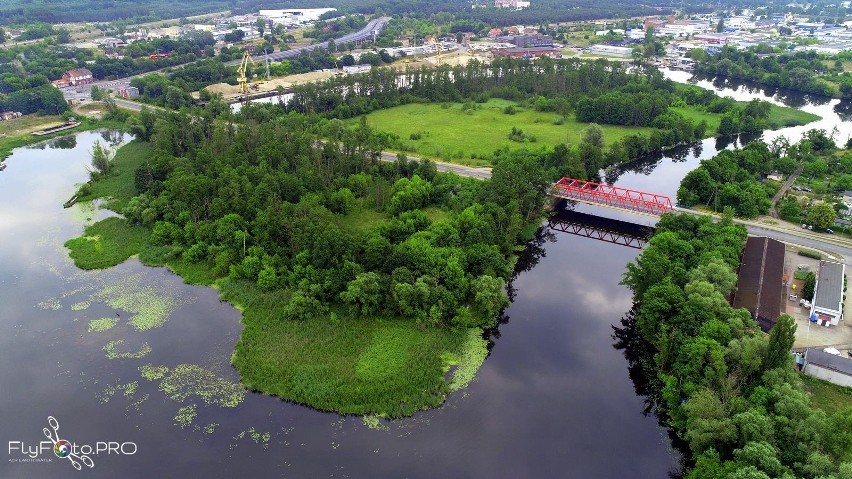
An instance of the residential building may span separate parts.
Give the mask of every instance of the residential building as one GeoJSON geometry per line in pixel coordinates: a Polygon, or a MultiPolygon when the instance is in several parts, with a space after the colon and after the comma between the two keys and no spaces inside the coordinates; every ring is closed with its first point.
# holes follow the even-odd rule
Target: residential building
{"type": "Polygon", "coordinates": [[[843,309],[845,265],[840,263],[824,260],[820,262],[810,316],[811,320],[822,326],[838,325],[843,316],[843,309]]]}
{"type": "Polygon", "coordinates": [[[81,85],[93,83],[95,81],[91,71],[85,68],[77,68],[65,72],[60,79],[53,82],[54,86],[60,87],[81,85]]]}
{"type": "Polygon", "coordinates": [[[845,387],[852,387],[852,360],[817,349],[810,348],[805,351],[804,360],[803,372],[808,375],[845,387]]]}

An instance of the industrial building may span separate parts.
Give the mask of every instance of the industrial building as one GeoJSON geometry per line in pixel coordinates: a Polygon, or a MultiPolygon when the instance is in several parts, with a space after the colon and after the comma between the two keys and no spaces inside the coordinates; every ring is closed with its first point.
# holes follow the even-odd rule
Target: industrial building
{"type": "Polygon", "coordinates": [[[776,240],[764,237],[748,237],[739,268],[737,287],[732,303],[734,308],[746,308],[764,331],[769,331],[776,322],[781,312],[781,307],[783,300],[783,273],[785,249],[784,244],[776,240]]]}
{"type": "Polygon", "coordinates": [[[633,49],[629,47],[625,47],[606,45],[593,45],[587,48],[587,53],[602,55],[624,57],[628,58],[632,56],[633,52],[633,49]]]}
{"type": "Polygon", "coordinates": [[[537,47],[545,47],[543,46],[552,47],[553,45],[553,40],[551,36],[538,34],[539,35],[521,35],[514,37],[513,41],[516,46],[520,48],[537,47]]]}
{"type": "Polygon", "coordinates": [[[852,387],[852,360],[817,349],[810,348],[805,351],[804,358],[804,365],[802,371],[806,374],[841,386],[852,387]]]}
{"type": "Polygon", "coordinates": [[[830,261],[821,261],[817,277],[814,296],[811,309],[811,320],[822,326],[838,325],[843,316],[843,308],[845,265],[830,261]]]}

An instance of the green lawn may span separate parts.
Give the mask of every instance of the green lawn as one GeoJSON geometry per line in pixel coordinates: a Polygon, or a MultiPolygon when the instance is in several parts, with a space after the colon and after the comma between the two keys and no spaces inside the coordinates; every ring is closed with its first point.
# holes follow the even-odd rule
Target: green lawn
{"type": "MultiPolygon", "coordinates": [[[[560,117],[556,113],[536,111],[530,108],[518,106],[515,102],[499,99],[492,99],[473,110],[463,111],[462,104],[410,104],[374,112],[367,115],[367,123],[376,129],[398,135],[401,148],[412,154],[442,160],[477,166],[489,164],[484,158],[501,148],[517,149],[524,147],[551,147],[560,143],[577,144],[588,124],[578,122],[570,115],[560,126],[553,123],[560,117]],[[513,127],[521,129],[525,134],[534,136],[537,141],[521,143],[508,139],[513,127]],[[518,112],[512,116],[502,111],[511,104],[518,112]]],[[[790,108],[773,106],[768,123],[774,128],[813,121],[820,117],[790,108]]],[[[722,115],[703,112],[690,107],[671,108],[694,121],[706,120],[708,124],[707,135],[714,136],[722,115]]],[[[607,145],[618,141],[627,135],[639,133],[650,134],[652,128],[601,125],[607,145]]]]}
{"type": "Polygon", "coordinates": [[[852,388],[847,388],[830,383],[826,381],[802,374],[801,376],[804,386],[805,391],[810,395],[812,405],[830,414],[845,408],[852,407],[852,388]]]}
{"type": "Polygon", "coordinates": [[[387,217],[385,213],[378,212],[372,209],[364,207],[357,207],[346,215],[339,218],[338,223],[344,229],[356,233],[366,233],[376,228],[386,221],[387,217]]]}
{"type": "MultiPolygon", "coordinates": [[[[505,147],[512,149],[521,148],[524,144],[507,139],[513,127],[520,128],[525,134],[535,136],[537,141],[526,143],[526,147],[549,146],[567,142],[571,144],[579,143],[582,132],[589,124],[575,122],[570,116],[561,126],[553,123],[560,116],[551,112],[539,112],[529,108],[519,107],[515,102],[499,99],[492,99],[485,104],[475,104],[482,109],[462,111],[462,104],[451,104],[446,108],[440,104],[411,104],[374,112],[366,116],[368,124],[376,129],[397,134],[405,148],[415,154],[440,159],[475,165],[487,164],[484,160],[472,161],[471,156],[491,155],[495,150],[505,147]],[[504,108],[511,105],[515,106],[517,113],[513,115],[503,113],[504,108]],[[421,134],[421,140],[411,140],[411,134],[421,134]]],[[[651,132],[650,128],[601,125],[606,143],[610,144],[630,134],[651,132]]]]}

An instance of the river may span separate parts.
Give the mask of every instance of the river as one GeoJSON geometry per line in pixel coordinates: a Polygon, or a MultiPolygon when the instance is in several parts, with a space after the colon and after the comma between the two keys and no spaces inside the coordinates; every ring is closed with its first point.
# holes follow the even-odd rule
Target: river
{"type": "MultiPolygon", "coordinates": [[[[117,143],[130,140],[127,135],[85,132],[13,152],[0,178],[0,338],[0,440],[9,443],[6,460],[0,462],[0,477],[230,477],[247,475],[285,477],[665,477],[678,470],[679,455],[654,415],[644,415],[644,398],[636,394],[622,352],[613,348],[612,328],[631,307],[631,291],[617,284],[625,266],[640,250],[545,230],[527,252],[512,285],[514,299],[492,340],[491,354],[468,389],[450,395],[445,406],[401,420],[379,422],[379,428],[368,428],[361,418],[319,412],[256,393],[241,394],[230,358],[241,328],[239,311],[218,300],[214,289],[185,285],[165,268],[147,268],[134,259],[105,271],[79,271],[68,258],[63,242],[80,234],[83,226],[110,214],[95,207],[63,209],[62,204],[87,177],[88,153],[96,140],[117,143]],[[59,436],[80,445],[116,442],[129,454],[89,454],[95,467],[79,473],[47,448],[30,461],[19,451],[47,440],[48,415],[57,419],[59,436]]],[[[705,140],[699,151],[639,164],[642,172],[622,171],[617,184],[673,195],[682,176],[716,151],[716,140],[705,140]]],[[[844,142],[851,125],[841,122],[832,103],[802,107],[825,117],[816,127],[839,125],[844,142]]],[[[653,219],[586,207],[584,211],[650,225],[653,219]]],[[[797,137],[802,129],[792,128],[765,135],[788,134],[797,137]]],[[[760,92],[736,92],[740,98],[760,92]]]]}

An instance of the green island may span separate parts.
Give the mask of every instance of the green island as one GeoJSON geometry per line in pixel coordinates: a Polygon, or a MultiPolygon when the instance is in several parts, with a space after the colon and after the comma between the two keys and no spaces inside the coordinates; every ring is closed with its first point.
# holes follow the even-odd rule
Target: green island
{"type": "Polygon", "coordinates": [[[849,389],[801,376],[794,368],[791,352],[796,325],[791,317],[783,314],[770,332],[764,335],[745,309],[733,309],[725,298],[736,285],[736,269],[746,236],[746,228],[733,224],[730,213],[717,223],[707,216],[664,214],[647,248],[627,268],[622,281],[634,292],[634,307],[614,333],[637,378],[641,376],[645,393],[670,428],[685,442],[695,466],[684,476],[690,479],[711,478],[847,478],[852,474],[852,403],[849,389]]]}

